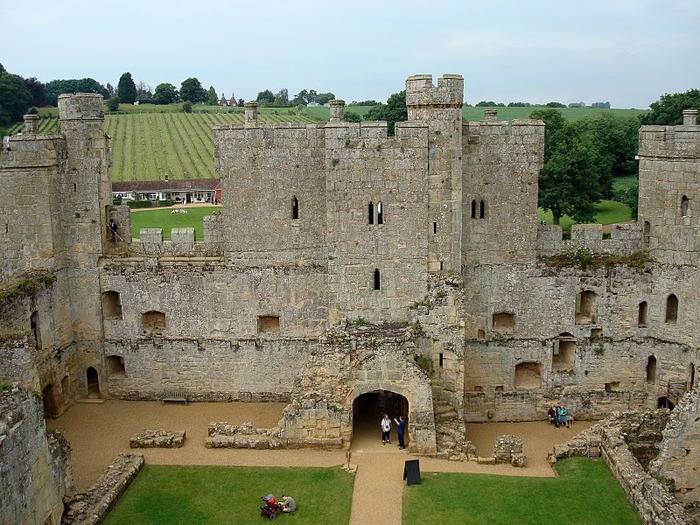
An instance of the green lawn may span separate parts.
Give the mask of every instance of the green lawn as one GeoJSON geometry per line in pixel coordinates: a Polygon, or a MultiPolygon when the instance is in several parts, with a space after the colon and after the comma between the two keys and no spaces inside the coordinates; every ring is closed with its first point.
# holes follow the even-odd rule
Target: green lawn
{"type": "Polygon", "coordinates": [[[340,468],[257,468],[247,467],[146,465],[103,523],[107,525],[248,525],[252,523],[265,523],[269,521],[260,516],[261,496],[271,493],[278,497],[287,492],[296,500],[297,512],[278,517],[285,523],[311,525],[334,525],[349,524],[354,477],[340,468]]]}
{"type": "Polygon", "coordinates": [[[408,486],[404,489],[403,504],[403,525],[434,524],[488,525],[608,525],[637,525],[641,523],[621,488],[602,460],[582,458],[560,460],[555,466],[559,478],[533,478],[445,473],[423,473],[421,484],[408,486]]]}
{"type": "MultiPolygon", "coordinates": [[[[630,208],[625,204],[619,202],[607,200],[603,200],[595,205],[596,213],[593,222],[604,225],[625,222],[632,220],[630,208]]],[[[570,231],[572,226],[576,222],[566,215],[560,218],[560,224],[563,231],[570,231]]],[[[538,219],[544,219],[549,224],[553,224],[553,220],[551,211],[544,211],[538,207],[538,219]]]]}
{"type": "Polygon", "coordinates": [[[204,216],[212,215],[214,211],[220,211],[222,206],[208,206],[204,207],[189,207],[179,208],[187,210],[187,214],[172,214],[170,209],[143,209],[131,212],[131,222],[132,238],[138,240],[141,228],[163,228],[164,239],[171,239],[171,228],[195,228],[197,241],[203,241],[203,228],[202,224],[204,216]]]}

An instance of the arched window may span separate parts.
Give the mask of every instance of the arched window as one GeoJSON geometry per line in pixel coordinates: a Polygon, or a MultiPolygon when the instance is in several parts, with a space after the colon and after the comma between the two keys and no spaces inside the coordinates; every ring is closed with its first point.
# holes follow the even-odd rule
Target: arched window
{"type": "Polygon", "coordinates": [[[296,196],[293,196],[292,203],[292,219],[299,219],[299,204],[298,200],[296,196]]]}
{"type": "Polygon", "coordinates": [[[666,314],[665,319],[666,323],[673,324],[677,323],[678,309],[678,301],[677,297],[673,294],[672,294],[667,297],[666,314]]]}
{"type": "Polygon", "coordinates": [[[643,328],[647,326],[647,312],[648,306],[646,301],[642,301],[639,305],[638,310],[638,327],[643,328]]]}
{"type": "Polygon", "coordinates": [[[684,218],[689,216],[689,200],[687,196],[685,195],[684,194],[681,200],[681,214],[684,218]]]}
{"type": "Polygon", "coordinates": [[[368,205],[368,224],[374,224],[374,205],[372,201],[370,201],[368,205]]]}
{"type": "Polygon", "coordinates": [[[656,380],[656,369],[657,361],[655,356],[651,355],[648,359],[646,370],[646,379],[647,383],[654,384],[656,380]]]}
{"type": "Polygon", "coordinates": [[[380,200],[377,204],[377,224],[383,224],[384,220],[383,210],[383,206],[381,201],[380,200]]]}
{"type": "Polygon", "coordinates": [[[375,268],[374,273],[374,290],[380,290],[381,284],[380,270],[375,268]]]}

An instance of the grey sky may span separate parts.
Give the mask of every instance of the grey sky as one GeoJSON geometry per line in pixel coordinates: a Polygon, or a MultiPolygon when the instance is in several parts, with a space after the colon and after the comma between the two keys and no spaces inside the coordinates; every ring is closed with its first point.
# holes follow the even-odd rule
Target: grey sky
{"type": "Polygon", "coordinates": [[[372,1],[358,0],[353,2],[222,0],[122,0],[108,3],[97,0],[26,0],[19,2],[0,0],[0,61],[8,71],[45,82],[55,79],[92,77],[115,86],[123,71],[153,87],[164,81],[179,86],[187,77],[196,76],[206,89],[213,85],[218,92],[252,101],[261,90],[287,88],[291,97],[303,89],[331,92],[347,101],[373,99],[381,101],[403,88],[407,75],[461,73],[465,78],[465,100],[472,104],[479,101],[584,102],[608,101],[615,107],[645,108],[662,95],[700,87],[700,0],[557,0],[372,1]]]}

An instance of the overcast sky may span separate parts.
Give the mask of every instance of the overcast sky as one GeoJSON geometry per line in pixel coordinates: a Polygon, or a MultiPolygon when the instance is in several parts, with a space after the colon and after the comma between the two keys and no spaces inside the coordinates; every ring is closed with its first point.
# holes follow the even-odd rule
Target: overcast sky
{"type": "Polygon", "coordinates": [[[45,81],[89,77],[116,86],[121,74],[129,70],[136,82],[142,81],[154,88],[165,81],[178,87],[187,77],[197,77],[204,87],[252,101],[260,91],[287,88],[291,98],[303,88],[332,93],[347,101],[373,99],[385,102],[389,95],[404,89],[406,77],[415,74],[461,74],[465,79],[465,100],[471,104],[484,100],[500,102],[523,101],[534,103],[608,101],[616,108],[646,108],[663,94],[700,88],[700,0],[461,0],[286,1],[276,0],[120,0],[108,3],[98,0],[0,0],[0,61],[9,72],[45,81]]]}

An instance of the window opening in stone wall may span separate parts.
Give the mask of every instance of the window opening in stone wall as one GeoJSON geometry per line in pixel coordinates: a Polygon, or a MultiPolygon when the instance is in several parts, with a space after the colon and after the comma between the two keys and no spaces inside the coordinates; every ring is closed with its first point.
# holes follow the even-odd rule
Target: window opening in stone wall
{"type": "Polygon", "coordinates": [[[433,222],[433,233],[436,234],[437,232],[437,222],[433,222]]]}
{"type": "Polygon", "coordinates": [[[38,313],[36,311],[31,314],[30,321],[30,325],[33,336],[35,341],[35,345],[37,349],[41,349],[42,347],[41,334],[38,313]]]}
{"type": "Polygon", "coordinates": [[[481,329],[478,329],[477,332],[477,338],[481,340],[484,340],[485,338],[485,330],[481,329]]]}
{"type": "Polygon", "coordinates": [[[515,317],[513,313],[505,312],[500,312],[492,314],[492,324],[493,330],[497,332],[506,333],[513,332],[515,327],[515,317]]]}
{"type": "Polygon", "coordinates": [[[693,390],[695,377],[695,366],[693,362],[691,362],[689,366],[689,383],[688,390],[693,390]]]}
{"type": "Polygon", "coordinates": [[[541,387],[541,367],[539,363],[533,362],[519,363],[515,368],[515,387],[523,389],[533,389],[541,387]]]}
{"type": "Polygon", "coordinates": [[[102,293],[103,311],[104,319],[122,319],[122,309],[119,292],[113,291],[107,291],[102,293]]]}
{"type": "Polygon", "coordinates": [[[552,370],[555,372],[570,372],[574,370],[576,344],[576,340],[570,333],[564,332],[559,335],[558,339],[554,341],[553,345],[552,362],[552,370]]]}
{"type": "Polygon", "coordinates": [[[88,390],[87,398],[99,398],[100,396],[99,378],[98,373],[95,368],[91,367],[87,367],[86,373],[88,390]]]}
{"type": "Polygon", "coordinates": [[[157,311],[150,311],[143,314],[142,315],[143,330],[148,334],[153,335],[159,335],[165,330],[166,324],[166,318],[164,313],[157,311]]]}
{"type": "Polygon", "coordinates": [[[471,205],[471,217],[472,219],[476,219],[477,209],[477,204],[476,200],[472,200],[471,205]]]}
{"type": "Polygon", "coordinates": [[[374,224],[374,206],[373,202],[370,201],[368,205],[368,223],[370,224],[374,224]]]}
{"type": "Polygon", "coordinates": [[[116,355],[111,355],[106,358],[107,369],[109,377],[122,378],[126,377],[124,362],[124,357],[116,355]]]}
{"type": "Polygon", "coordinates": [[[373,278],[374,284],[374,290],[380,290],[381,284],[381,280],[380,273],[379,269],[375,269],[374,272],[374,280],[373,278]]]}
{"type": "Polygon", "coordinates": [[[670,324],[674,324],[677,322],[678,310],[678,301],[677,297],[672,293],[667,299],[666,309],[665,322],[670,324]]]}
{"type": "Polygon", "coordinates": [[[647,315],[648,305],[646,301],[642,301],[639,305],[638,310],[638,327],[643,328],[647,326],[647,315]]]}
{"type": "Polygon", "coordinates": [[[643,248],[646,252],[649,248],[650,240],[650,223],[647,221],[645,221],[643,227],[643,248]]]}
{"type": "Polygon", "coordinates": [[[657,361],[655,356],[651,355],[648,359],[646,369],[646,383],[654,384],[656,380],[656,369],[657,361]]]}
{"type": "Polygon", "coordinates": [[[42,393],[44,409],[44,414],[45,418],[53,418],[57,416],[57,405],[54,392],[54,388],[52,384],[49,384],[44,387],[42,393]]]}
{"type": "Polygon", "coordinates": [[[504,386],[502,385],[497,385],[496,387],[495,385],[494,391],[497,393],[503,392],[504,390],[504,386]]]}
{"type": "Polygon", "coordinates": [[[279,316],[258,316],[258,333],[280,333],[280,321],[279,316]]]}
{"type": "Polygon", "coordinates": [[[581,291],[576,298],[576,309],[575,320],[576,324],[588,324],[597,322],[595,313],[596,307],[596,294],[591,291],[581,291]]]}
{"type": "Polygon", "coordinates": [[[73,185],[73,191],[76,192],[77,192],[77,185],[75,182],[73,185]]]}
{"type": "Polygon", "coordinates": [[[675,408],[675,406],[673,402],[669,400],[666,396],[662,396],[657,399],[657,408],[666,408],[671,409],[675,408]]]}
{"type": "Polygon", "coordinates": [[[9,224],[5,223],[7,224],[4,225],[5,233],[9,233],[9,224]]]}
{"type": "Polygon", "coordinates": [[[293,196],[292,203],[292,219],[299,219],[299,205],[298,200],[296,196],[293,196]]]}
{"type": "Polygon", "coordinates": [[[439,368],[443,368],[444,364],[444,355],[441,351],[439,354],[439,368]]]}
{"type": "Polygon", "coordinates": [[[480,219],[484,219],[485,217],[485,201],[483,200],[480,201],[479,213],[479,217],[480,219]]]}
{"type": "Polygon", "coordinates": [[[681,214],[684,218],[689,216],[689,200],[687,196],[685,195],[684,194],[681,200],[681,214]]]}
{"type": "Polygon", "coordinates": [[[380,200],[377,205],[377,224],[384,224],[383,206],[382,202],[380,200]]]}
{"type": "Polygon", "coordinates": [[[483,392],[483,387],[479,385],[475,385],[473,389],[474,392],[483,392]]]}

